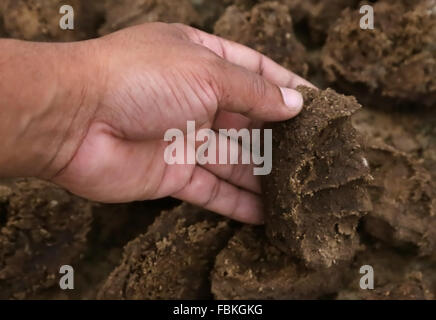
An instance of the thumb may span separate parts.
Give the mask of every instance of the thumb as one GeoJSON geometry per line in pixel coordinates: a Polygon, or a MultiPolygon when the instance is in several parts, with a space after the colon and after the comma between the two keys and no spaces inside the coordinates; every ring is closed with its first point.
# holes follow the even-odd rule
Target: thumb
{"type": "Polygon", "coordinates": [[[246,69],[223,60],[219,70],[214,73],[218,76],[215,79],[217,88],[218,108],[229,112],[240,113],[252,119],[267,121],[277,121],[286,120],[295,116],[301,111],[303,104],[303,99],[301,94],[297,91],[290,88],[280,87],[270,82],[261,75],[250,71],[246,69]]]}

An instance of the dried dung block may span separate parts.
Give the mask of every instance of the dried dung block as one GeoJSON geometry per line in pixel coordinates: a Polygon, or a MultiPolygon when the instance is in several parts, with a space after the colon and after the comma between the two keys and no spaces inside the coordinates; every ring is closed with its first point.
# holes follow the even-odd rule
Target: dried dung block
{"type": "Polygon", "coordinates": [[[137,25],[142,23],[151,22],[183,23],[188,25],[193,24],[199,21],[199,17],[190,0],[129,0],[125,1],[115,1],[106,3],[105,12],[106,21],[99,31],[99,35],[104,35],[127,27],[137,25]]]}
{"type": "Polygon", "coordinates": [[[363,135],[368,137],[366,139],[380,141],[406,154],[419,161],[426,170],[436,179],[436,114],[430,110],[412,113],[398,112],[381,110],[374,108],[365,108],[352,116],[353,126],[363,135]]]}
{"type": "Polygon", "coordinates": [[[101,289],[98,298],[103,299],[193,299],[210,298],[210,284],[209,277],[216,255],[225,245],[233,232],[230,222],[206,210],[184,204],[173,210],[163,212],[150,227],[147,232],[129,243],[125,248],[121,264],[114,270],[101,289]]]}
{"type": "Polygon", "coordinates": [[[371,175],[375,178],[370,182],[369,191],[373,205],[373,210],[365,219],[365,229],[368,233],[393,245],[413,244],[418,247],[422,255],[434,255],[436,251],[436,187],[429,172],[422,167],[420,163],[414,160],[409,156],[381,142],[372,141],[368,143],[366,154],[371,168],[371,175]]]}
{"type": "Polygon", "coordinates": [[[273,157],[272,173],[263,179],[263,186],[266,209],[266,228],[269,239],[286,253],[297,255],[309,266],[314,268],[330,266],[338,262],[351,259],[359,245],[359,238],[355,230],[360,218],[372,208],[366,189],[369,168],[362,149],[357,140],[357,133],[351,124],[350,116],[361,107],[353,97],[348,97],[338,94],[330,89],[323,91],[300,87],[305,103],[303,110],[296,118],[283,122],[271,124],[273,139],[272,143],[273,157]]]}
{"type": "Polygon", "coordinates": [[[361,29],[359,24],[361,16],[358,10],[354,11],[346,10],[339,21],[330,29],[326,44],[323,50],[323,64],[329,81],[346,92],[355,94],[364,104],[396,107],[409,104],[432,107],[436,105],[436,52],[434,45],[436,41],[436,13],[433,0],[416,1],[413,5],[407,5],[400,1],[379,2],[374,5],[375,23],[374,30],[361,29]]]}
{"type": "Polygon", "coordinates": [[[404,279],[397,282],[386,284],[384,286],[378,287],[373,290],[361,290],[341,292],[337,300],[430,300],[434,299],[434,295],[425,288],[422,282],[420,273],[413,273],[409,275],[406,275],[404,279]]]}
{"type": "Polygon", "coordinates": [[[316,44],[320,44],[324,42],[329,29],[340,17],[343,10],[347,8],[353,9],[357,7],[359,0],[331,0],[327,1],[321,0],[284,0],[291,5],[291,13],[296,23],[303,23],[307,28],[311,41],[316,44]]]}
{"type": "Polygon", "coordinates": [[[397,252],[389,248],[376,244],[374,246],[370,246],[364,251],[358,254],[355,261],[350,269],[354,277],[348,286],[338,292],[337,299],[342,300],[419,300],[426,299],[430,300],[435,298],[436,290],[436,277],[434,273],[435,267],[434,262],[418,259],[412,253],[404,252],[397,252]],[[373,289],[362,289],[360,285],[361,279],[364,274],[359,273],[361,266],[371,266],[374,278],[373,289]]]}
{"type": "Polygon", "coordinates": [[[287,6],[276,2],[267,2],[256,5],[251,10],[245,11],[236,5],[228,7],[223,15],[217,22],[214,29],[214,33],[220,36],[246,45],[268,56],[285,67],[301,75],[305,76],[308,70],[308,66],[306,62],[306,54],[304,46],[298,41],[294,34],[293,29],[292,20],[287,6]]]}
{"type": "Polygon", "coordinates": [[[80,263],[80,267],[75,274],[74,283],[75,281],[75,290],[59,290],[58,285],[43,294],[39,293],[35,298],[40,299],[58,299],[61,294],[63,300],[64,298],[74,299],[86,299],[84,300],[96,299],[98,290],[113,270],[119,265],[122,255],[124,245],[146,231],[148,226],[152,224],[154,220],[163,210],[167,210],[176,206],[181,203],[179,201],[171,198],[164,198],[164,199],[136,202],[121,204],[93,204],[92,212],[93,220],[90,231],[87,238],[87,249],[84,253],[84,256],[80,263]]]}
{"type": "Polygon", "coordinates": [[[346,8],[355,8],[359,2],[359,0],[331,0],[327,1],[321,0],[282,0],[278,1],[264,0],[225,0],[224,2],[229,5],[234,5],[243,10],[249,10],[254,6],[261,3],[270,2],[275,2],[288,7],[288,12],[291,14],[294,24],[298,24],[302,25],[305,32],[304,37],[309,37],[314,44],[320,44],[325,40],[329,27],[339,18],[342,11],[346,8]]]}
{"type": "Polygon", "coordinates": [[[36,180],[19,180],[14,182],[0,184],[0,299],[12,298],[21,299],[58,283],[59,270],[62,265],[75,265],[80,259],[86,248],[86,239],[92,219],[90,203],[74,196],[52,184],[36,180]]]}
{"type": "Polygon", "coordinates": [[[96,30],[99,18],[94,6],[90,2],[79,0],[69,0],[68,3],[62,3],[57,0],[3,0],[3,16],[5,30],[10,37],[19,39],[37,41],[72,41],[88,39],[96,36],[96,30]],[[74,9],[74,30],[65,30],[61,29],[59,24],[62,17],[59,11],[63,4],[68,4],[74,9]]]}
{"type": "Polygon", "coordinates": [[[199,17],[198,20],[198,27],[203,30],[207,32],[213,32],[213,27],[215,23],[223,13],[227,5],[228,5],[225,0],[218,1],[202,0],[191,0],[194,8],[197,12],[199,17]]]}
{"type": "Polygon", "coordinates": [[[347,265],[336,265],[332,267],[315,271],[308,269],[299,263],[296,259],[285,254],[270,243],[266,237],[263,228],[246,226],[235,234],[228,244],[226,248],[221,251],[217,257],[214,269],[212,273],[212,291],[217,299],[316,299],[334,293],[345,284],[347,279],[346,270],[347,265]]]}

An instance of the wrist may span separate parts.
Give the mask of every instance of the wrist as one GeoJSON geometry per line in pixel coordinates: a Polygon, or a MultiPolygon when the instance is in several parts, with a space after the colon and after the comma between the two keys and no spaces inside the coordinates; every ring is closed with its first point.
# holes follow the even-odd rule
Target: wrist
{"type": "Polygon", "coordinates": [[[98,40],[87,41],[71,43],[59,44],[58,51],[53,59],[57,59],[57,67],[54,69],[57,81],[57,89],[56,94],[49,107],[53,115],[53,121],[59,123],[59,127],[56,131],[57,142],[53,143],[53,147],[50,151],[50,157],[45,157],[43,169],[37,174],[38,177],[50,180],[59,174],[70,162],[83,141],[93,120],[99,106],[101,93],[103,90],[105,81],[102,70],[101,61],[97,54],[99,52],[97,46],[98,40]]]}
{"type": "Polygon", "coordinates": [[[0,89],[0,98],[3,117],[0,121],[0,132],[3,142],[3,151],[0,157],[0,176],[32,176],[49,179],[65,166],[71,158],[85,135],[98,101],[97,92],[94,87],[98,81],[98,67],[92,63],[94,59],[88,55],[87,43],[79,43],[52,44],[44,43],[34,43],[12,40],[1,40],[1,46],[4,52],[0,56],[0,68],[6,82],[0,89]]]}

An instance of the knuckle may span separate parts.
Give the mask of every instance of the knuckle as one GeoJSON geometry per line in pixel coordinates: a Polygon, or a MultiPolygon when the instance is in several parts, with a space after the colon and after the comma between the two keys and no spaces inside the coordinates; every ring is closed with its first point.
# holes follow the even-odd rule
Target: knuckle
{"type": "Polygon", "coordinates": [[[237,213],[240,203],[241,197],[241,193],[238,193],[235,200],[233,202],[230,208],[229,212],[226,216],[231,219],[235,219],[237,217],[237,213]]]}
{"type": "Polygon", "coordinates": [[[224,67],[223,61],[221,61],[221,59],[213,53],[211,51],[207,50],[207,51],[203,53],[203,57],[205,65],[210,67],[213,71],[213,72],[217,72],[217,70],[219,70],[224,67]]]}
{"type": "Polygon", "coordinates": [[[202,56],[203,58],[205,63],[209,65],[213,68],[217,70],[219,70],[225,67],[226,67],[226,65],[225,61],[212,51],[209,49],[205,48],[202,50],[202,56]]]}
{"type": "Polygon", "coordinates": [[[191,27],[181,23],[170,23],[169,26],[178,31],[180,36],[184,38],[186,40],[190,39],[194,33],[194,29],[191,27]]]}
{"type": "Polygon", "coordinates": [[[205,207],[207,207],[214,202],[217,198],[220,192],[221,183],[218,179],[210,191],[206,200],[203,204],[202,206],[205,207]]]}
{"type": "Polygon", "coordinates": [[[220,66],[222,67],[223,66],[223,62],[221,58],[212,51],[209,49],[199,44],[191,43],[191,47],[193,55],[192,56],[193,61],[196,65],[200,65],[205,68],[215,71],[218,70],[220,66]]]}
{"type": "MultiPolygon", "coordinates": [[[[229,180],[233,182],[240,182],[244,175],[244,166],[240,165],[236,165],[232,167],[232,171],[229,180]]],[[[240,158],[238,163],[242,163],[242,161],[240,158]]],[[[242,154],[240,157],[242,158],[242,154]]],[[[242,153],[241,151],[240,153],[242,153]]]]}
{"type": "Polygon", "coordinates": [[[216,98],[219,99],[223,97],[225,93],[225,75],[227,67],[225,62],[222,61],[219,57],[212,53],[206,53],[202,62],[208,81],[210,87],[213,91],[216,98]]]}
{"type": "Polygon", "coordinates": [[[255,96],[259,98],[263,98],[266,96],[267,90],[267,86],[265,81],[261,77],[257,76],[252,79],[252,90],[255,96]]]}

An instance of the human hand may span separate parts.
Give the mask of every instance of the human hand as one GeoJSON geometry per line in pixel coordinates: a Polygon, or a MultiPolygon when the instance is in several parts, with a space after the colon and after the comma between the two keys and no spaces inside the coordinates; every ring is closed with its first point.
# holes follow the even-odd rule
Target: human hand
{"type": "Polygon", "coordinates": [[[178,128],[185,131],[187,120],[195,120],[197,128],[225,128],[260,128],[263,121],[276,121],[288,119],[298,114],[302,106],[302,97],[294,88],[299,85],[309,83],[260,54],[243,46],[183,25],[152,23],[129,28],[102,38],[82,43],[79,46],[92,46],[94,54],[89,58],[99,62],[100,67],[97,78],[85,83],[83,91],[96,96],[92,99],[85,99],[89,117],[83,123],[83,134],[76,135],[79,139],[63,153],[64,164],[58,166],[52,181],[83,197],[102,202],[124,202],[172,196],[206,208],[237,220],[250,223],[261,223],[263,219],[258,177],[253,175],[251,165],[192,165],[186,164],[168,165],[164,160],[164,150],[169,144],[162,139],[167,128],[178,128]]]}

